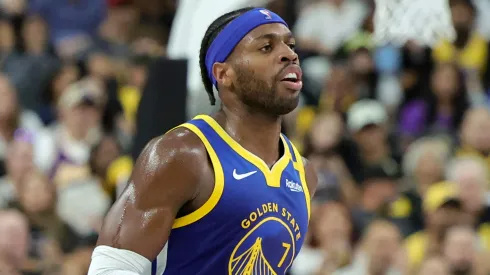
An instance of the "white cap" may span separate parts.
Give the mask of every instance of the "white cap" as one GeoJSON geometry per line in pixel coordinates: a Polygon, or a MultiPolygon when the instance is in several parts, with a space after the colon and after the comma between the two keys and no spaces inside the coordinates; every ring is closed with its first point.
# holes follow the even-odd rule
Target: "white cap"
{"type": "Polygon", "coordinates": [[[364,127],[371,124],[380,125],[385,124],[388,120],[388,115],[386,110],[384,106],[376,100],[365,99],[357,102],[352,105],[349,109],[347,113],[347,125],[350,131],[355,132],[360,130],[364,127]]]}
{"type": "Polygon", "coordinates": [[[61,96],[58,101],[58,106],[61,108],[71,108],[86,101],[90,103],[100,107],[104,104],[103,92],[97,84],[97,83],[89,79],[85,79],[74,83],[67,87],[61,96]]]}

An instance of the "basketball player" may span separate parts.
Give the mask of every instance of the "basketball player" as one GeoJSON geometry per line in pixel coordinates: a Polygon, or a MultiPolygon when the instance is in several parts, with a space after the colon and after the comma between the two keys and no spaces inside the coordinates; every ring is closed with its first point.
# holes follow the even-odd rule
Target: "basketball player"
{"type": "Polygon", "coordinates": [[[212,104],[214,104],[213,86],[217,88],[222,102],[222,109],[213,116],[201,115],[149,143],[137,161],[129,185],[107,215],[93,256],[89,274],[120,275],[149,274],[210,275],[233,274],[285,274],[300,250],[306,235],[310,211],[310,198],[317,185],[316,173],[305,161],[287,138],[280,134],[281,117],[296,108],[302,83],[298,57],[294,50],[295,41],[286,23],[277,15],[267,10],[246,8],[228,13],[215,20],[208,29],[203,40],[200,54],[202,77],[212,104]]]}

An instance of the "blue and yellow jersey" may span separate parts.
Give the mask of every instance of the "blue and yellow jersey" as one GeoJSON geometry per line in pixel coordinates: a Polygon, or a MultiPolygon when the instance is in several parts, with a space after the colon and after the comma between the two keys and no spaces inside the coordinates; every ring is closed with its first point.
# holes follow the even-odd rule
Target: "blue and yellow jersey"
{"type": "Polygon", "coordinates": [[[210,197],[204,205],[192,213],[176,219],[166,245],[152,265],[152,274],[206,275],[225,274],[233,275],[246,274],[285,274],[298,254],[306,236],[310,211],[310,198],[305,179],[305,172],[301,157],[290,141],[285,136],[280,135],[285,154],[270,169],[263,160],[246,150],[228,135],[215,120],[208,116],[201,115],[180,126],[189,129],[199,137],[205,146],[213,166],[215,179],[214,188],[210,197]]]}

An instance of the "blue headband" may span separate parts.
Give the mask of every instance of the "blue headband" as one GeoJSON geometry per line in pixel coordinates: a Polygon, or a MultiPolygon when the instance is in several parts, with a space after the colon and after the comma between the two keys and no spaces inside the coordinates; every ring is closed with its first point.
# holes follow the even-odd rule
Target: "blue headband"
{"type": "Polygon", "coordinates": [[[232,21],[219,33],[210,46],[206,55],[205,61],[208,77],[211,81],[213,85],[217,87],[217,82],[213,75],[212,70],[214,63],[219,62],[224,62],[234,49],[239,42],[252,30],[261,25],[275,23],[280,23],[288,26],[286,22],[278,15],[268,10],[261,8],[256,8],[239,16],[232,21]]]}

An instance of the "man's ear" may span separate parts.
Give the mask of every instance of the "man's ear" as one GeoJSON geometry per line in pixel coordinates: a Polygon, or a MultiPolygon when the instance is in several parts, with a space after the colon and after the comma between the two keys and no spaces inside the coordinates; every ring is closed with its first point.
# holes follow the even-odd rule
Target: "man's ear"
{"type": "Polygon", "coordinates": [[[229,87],[231,86],[232,82],[232,78],[234,74],[232,67],[229,64],[225,63],[221,63],[215,62],[212,69],[213,75],[220,86],[229,87]]]}

